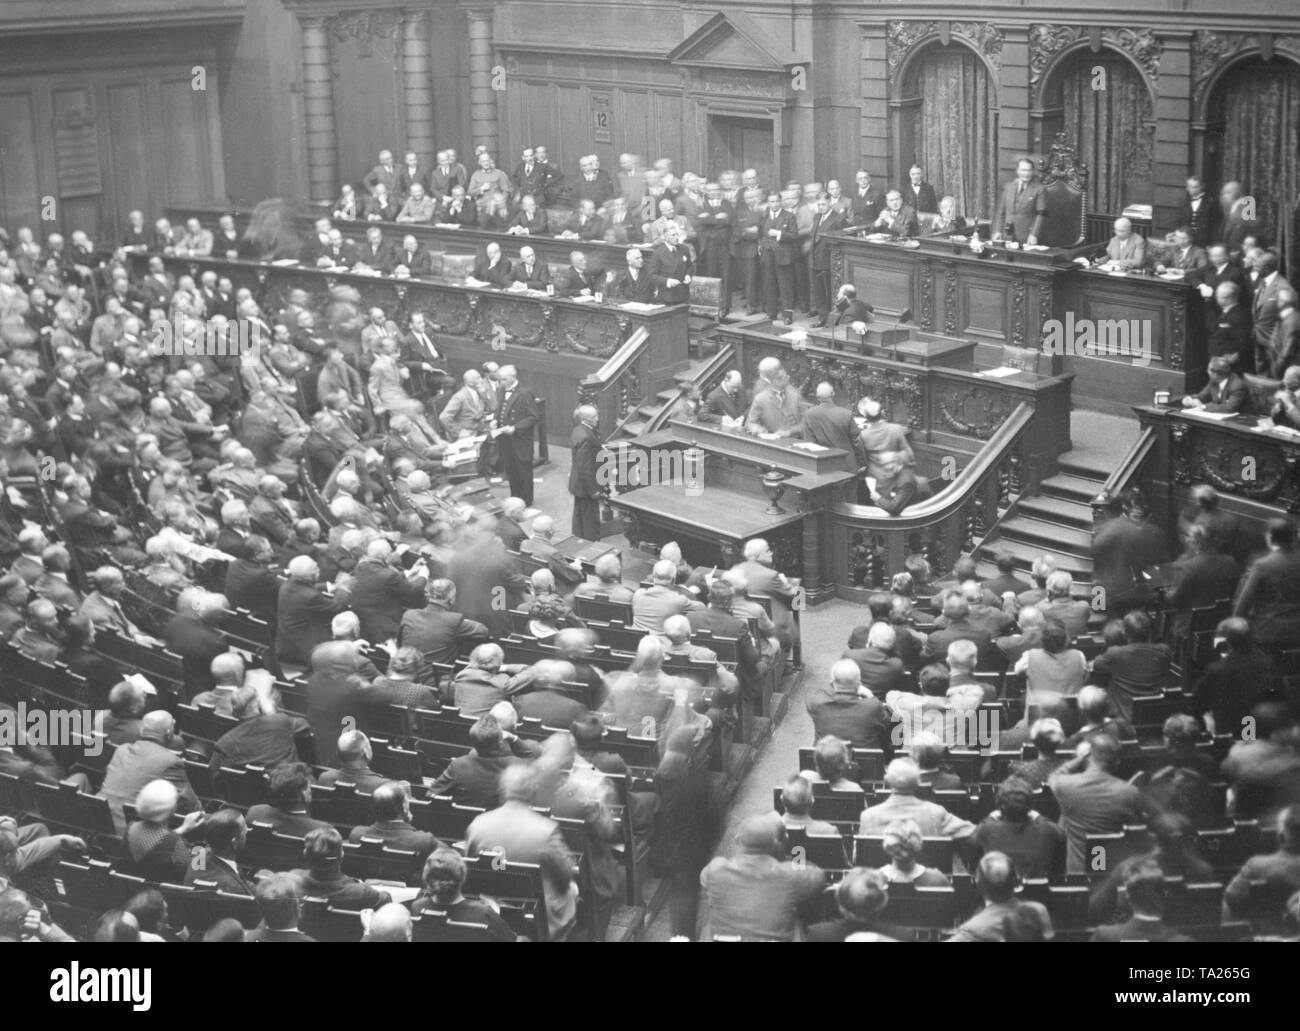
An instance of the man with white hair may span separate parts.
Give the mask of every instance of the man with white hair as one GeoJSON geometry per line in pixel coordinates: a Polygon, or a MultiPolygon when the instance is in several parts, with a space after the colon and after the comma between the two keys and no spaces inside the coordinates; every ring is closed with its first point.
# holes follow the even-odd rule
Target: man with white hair
{"type": "Polygon", "coordinates": [[[29,586],[34,584],[45,572],[40,556],[49,543],[44,532],[39,526],[29,524],[22,527],[17,538],[21,553],[14,560],[10,567],[10,572],[21,576],[29,586]]]}
{"type": "Polygon", "coordinates": [[[316,740],[316,757],[318,762],[332,766],[336,760],[336,734],[349,718],[354,720],[361,707],[359,695],[380,674],[363,650],[365,643],[360,637],[360,622],[355,612],[345,611],[335,615],[330,622],[331,639],[316,646],[310,653],[310,669],[305,716],[312,727],[316,740]]]}
{"type": "MultiPolygon", "coordinates": [[[[895,652],[897,632],[893,626],[885,622],[875,622],[868,630],[865,647],[845,650],[840,660],[851,660],[858,666],[861,683],[876,698],[882,700],[893,690],[910,690],[914,680],[908,677],[903,661],[895,652]]],[[[846,735],[834,730],[825,732],[842,737],[846,735]]]]}
{"type": "Polygon", "coordinates": [[[861,815],[858,835],[882,835],[887,826],[896,820],[910,819],[915,821],[924,837],[970,838],[976,827],[970,822],[955,816],[940,805],[916,797],[921,785],[920,768],[911,758],[899,758],[892,761],[885,770],[884,782],[890,794],[883,802],[866,808],[861,815]]]}
{"type": "Polygon", "coordinates": [[[181,656],[187,697],[212,688],[211,665],[213,658],[230,649],[217,628],[228,611],[228,602],[224,595],[199,591],[195,592],[182,592],[177,602],[177,615],[170,620],[164,629],[163,639],[168,649],[181,656]]]}
{"type": "Polygon", "coordinates": [[[478,370],[471,368],[464,373],[461,388],[452,394],[443,408],[440,417],[443,427],[452,440],[483,433],[489,414],[482,376],[478,370]]]}
{"type": "MultiPolygon", "coordinates": [[[[805,705],[813,722],[814,742],[829,734],[849,742],[855,747],[887,748],[889,734],[885,707],[862,682],[859,665],[848,653],[830,667],[830,684],[811,691],[805,705]]],[[[890,629],[884,623],[876,626],[890,629]]]]}
{"type": "Polygon", "coordinates": [[[361,636],[370,642],[381,643],[395,638],[405,610],[423,608],[428,577],[419,574],[418,565],[405,575],[400,568],[400,558],[386,538],[376,538],[367,545],[366,552],[354,568],[350,606],[360,616],[361,636]]]}
{"type": "Polygon", "coordinates": [[[748,432],[755,434],[773,434],[780,437],[793,436],[802,421],[807,405],[791,382],[779,359],[769,355],[761,360],[758,367],[758,379],[746,420],[748,432]]]}
{"type": "Polygon", "coordinates": [[[510,693],[508,689],[512,677],[526,667],[516,665],[506,666],[504,662],[504,653],[499,644],[490,642],[477,645],[470,654],[466,667],[456,673],[452,681],[453,701],[463,716],[479,717],[485,715],[497,704],[508,699],[510,693]]]}
{"type": "Polygon", "coordinates": [[[178,811],[182,813],[201,811],[202,806],[189,781],[184,760],[171,746],[175,720],[169,712],[159,709],[146,713],[141,720],[139,739],[117,747],[108,764],[98,797],[107,799],[119,830],[125,830],[126,823],[122,808],[124,803],[134,803],[137,795],[144,786],[157,780],[167,781],[179,795],[178,811]]]}
{"type": "Polygon", "coordinates": [[[864,480],[869,502],[884,510],[891,516],[898,515],[917,498],[919,484],[915,475],[905,464],[905,456],[899,452],[888,452],[879,456],[882,475],[878,480],[867,475],[864,480]]]}
{"type": "Polygon", "coordinates": [[[837,404],[834,386],[828,382],[822,382],[817,385],[815,393],[817,403],[806,411],[798,435],[804,439],[826,448],[838,449],[844,452],[844,470],[855,474],[865,463],[865,456],[855,420],[850,410],[837,404]]]}
{"type": "Polygon", "coordinates": [[[655,285],[656,302],[662,304],[686,304],[690,302],[690,287],[694,271],[694,263],[684,242],[681,227],[675,222],[665,226],[662,240],[654,247],[647,271],[655,285]]]}
{"type": "Polygon", "coordinates": [[[215,545],[218,550],[237,557],[243,552],[245,539],[251,534],[250,513],[247,505],[242,500],[234,499],[225,502],[221,507],[220,512],[222,527],[217,536],[215,545]]]}
{"type": "Polygon", "coordinates": [[[710,730],[709,720],[690,707],[690,698],[702,695],[699,686],[693,681],[663,673],[662,666],[665,656],[663,645],[657,637],[647,636],[640,641],[635,660],[630,671],[611,674],[608,679],[609,693],[602,709],[611,714],[610,721],[612,725],[625,728],[630,734],[657,738],[662,745],[675,730],[689,726],[695,730],[697,745],[710,730]]]}
{"type": "Polygon", "coordinates": [[[350,598],[350,589],[342,584],[331,593],[322,592],[317,586],[321,572],[316,561],[309,556],[301,555],[291,560],[287,569],[288,577],[280,589],[277,601],[276,657],[282,668],[287,665],[302,672],[308,667],[313,649],[332,638],[330,624],[332,617],[347,608],[350,598]]]}
{"type": "Polygon", "coordinates": [[[1103,262],[1105,266],[1118,270],[1128,271],[1142,268],[1145,263],[1145,239],[1139,234],[1135,232],[1131,221],[1126,218],[1118,218],[1114,224],[1114,234],[1107,245],[1103,262]]]}
{"type": "Polygon", "coordinates": [[[774,555],[768,542],[762,538],[754,538],[745,542],[743,550],[743,561],[734,568],[745,576],[750,594],[765,595],[772,599],[772,621],[776,629],[776,635],[784,650],[788,651],[798,645],[800,636],[798,623],[794,615],[794,606],[802,604],[802,590],[799,578],[789,578],[774,568],[774,555]]]}
{"type": "Polygon", "coordinates": [[[410,911],[402,903],[390,902],[372,910],[362,910],[360,915],[363,931],[362,942],[411,942],[413,933],[413,925],[410,911]]]}
{"type": "Polygon", "coordinates": [[[553,542],[555,531],[554,521],[549,515],[538,515],[532,522],[531,527],[532,532],[528,540],[521,545],[521,551],[531,554],[535,559],[547,561],[547,572],[553,577],[553,581],[562,584],[566,594],[585,579],[579,559],[567,559],[553,542]]]}
{"type": "Polygon", "coordinates": [[[499,369],[500,391],[495,414],[496,427],[492,432],[499,449],[501,465],[509,484],[511,495],[519,498],[527,505],[532,505],[534,494],[533,459],[534,441],[540,419],[540,414],[534,394],[519,383],[517,369],[512,365],[504,365],[499,369]]]}
{"type": "Polygon", "coordinates": [[[575,596],[581,597],[606,596],[609,601],[617,603],[630,603],[633,597],[633,590],[621,583],[622,569],[621,556],[617,553],[608,553],[595,560],[593,571],[596,579],[579,585],[574,592],[575,596]]]}
{"type": "Polygon", "coordinates": [[[883,459],[886,454],[897,453],[904,455],[905,464],[911,465],[915,458],[907,439],[909,430],[905,427],[886,419],[881,404],[873,399],[865,399],[858,405],[864,421],[859,440],[866,457],[867,475],[878,481],[884,477],[883,459]]]}
{"type": "Polygon", "coordinates": [[[680,615],[704,607],[699,601],[688,597],[674,589],[677,575],[677,566],[672,561],[660,560],[652,567],[651,586],[637,589],[632,596],[633,628],[647,631],[653,634],[663,634],[665,619],[672,615],[680,615]]]}
{"type": "Polygon", "coordinates": [[[1072,639],[1087,633],[1088,622],[1091,616],[1091,607],[1085,599],[1071,599],[1072,579],[1070,573],[1064,570],[1055,570],[1046,579],[1046,599],[1036,605],[1041,611],[1045,620],[1055,620],[1063,624],[1072,639]]]}
{"type": "Polygon", "coordinates": [[[503,256],[500,245],[494,241],[487,244],[483,257],[477,261],[469,278],[476,283],[502,289],[508,285],[512,267],[510,261],[503,256]]]}
{"type": "Polygon", "coordinates": [[[126,617],[119,600],[125,588],[124,576],[121,570],[115,566],[102,566],[89,576],[94,589],[88,593],[82,603],[79,611],[93,623],[97,629],[113,629],[125,637],[139,640],[147,637],[126,617]]]}
{"type": "Polygon", "coordinates": [[[599,498],[606,493],[606,485],[600,484],[599,473],[601,443],[598,432],[599,412],[594,406],[583,404],[574,411],[574,427],[571,434],[571,465],[568,488],[574,502],[572,532],[576,537],[590,541],[600,540],[600,511],[599,498]]]}
{"type": "Polygon", "coordinates": [[[456,609],[457,592],[455,583],[449,579],[433,579],[426,586],[426,604],[422,609],[405,611],[396,634],[399,647],[415,647],[428,663],[453,663],[466,644],[476,644],[486,641],[490,635],[487,627],[478,621],[468,618],[456,609]]]}

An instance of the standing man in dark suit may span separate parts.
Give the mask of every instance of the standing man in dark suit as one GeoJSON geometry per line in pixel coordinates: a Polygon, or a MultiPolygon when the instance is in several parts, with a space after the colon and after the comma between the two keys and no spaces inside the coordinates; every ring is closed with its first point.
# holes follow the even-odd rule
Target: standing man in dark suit
{"type": "Polygon", "coordinates": [[[815,325],[820,328],[826,326],[831,310],[830,288],[831,282],[831,240],[826,234],[843,230],[846,223],[842,212],[832,207],[829,195],[820,194],[816,203],[816,213],[813,224],[811,238],[810,265],[812,280],[812,300],[814,312],[818,317],[815,325]]]}
{"type": "Polygon", "coordinates": [[[520,498],[528,505],[532,506],[534,493],[533,472],[533,447],[539,412],[533,394],[519,385],[517,371],[513,365],[505,365],[499,371],[501,389],[496,415],[496,429],[492,432],[499,445],[502,466],[509,483],[511,495],[520,498]]]}
{"type": "Polygon", "coordinates": [[[1198,247],[1205,248],[1218,239],[1222,220],[1222,211],[1215,199],[1206,192],[1203,179],[1199,176],[1190,176],[1186,182],[1186,197],[1183,201],[1179,218],[1179,225],[1185,225],[1191,229],[1192,243],[1198,247]]]}
{"type": "Polygon", "coordinates": [[[1013,240],[1023,245],[1036,245],[1044,224],[1046,209],[1046,196],[1042,184],[1036,181],[1033,162],[1025,156],[1016,163],[1016,179],[1005,186],[1000,197],[993,223],[995,241],[1013,240]]]}
{"type": "Polygon", "coordinates": [[[1283,291],[1292,291],[1291,284],[1278,272],[1279,262],[1277,254],[1272,251],[1256,252],[1255,265],[1258,274],[1252,300],[1252,314],[1254,322],[1255,370],[1261,374],[1267,375],[1272,368],[1271,351],[1272,338],[1280,319],[1279,295],[1283,291]]]}
{"type": "Polygon", "coordinates": [[[918,212],[933,213],[938,212],[938,204],[934,187],[924,180],[924,171],[920,165],[914,164],[909,170],[909,184],[903,187],[901,192],[904,198],[904,203],[918,212]]]}
{"type": "Polygon", "coordinates": [[[600,533],[599,498],[603,492],[598,476],[600,441],[597,431],[599,412],[594,406],[582,405],[574,412],[575,424],[571,437],[571,463],[569,490],[574,499],[572,534],[586,540],[598,540],[600,533]]]}
{"type": "Polygon", "coordinates": [[[662,241],[653,251],[649,267],[650,275],[655,284],[657,302],[663,304],[687,304],[690,300],[690,285],[692,279],[693,265],[686,250],[682,245],[680,230],[676,225],[668,225],[662,241]]]}
{"type": "Polygon", "coordinates": [[[708,424],[722,424],[724,419],[729,419],[737,423],[742,422],[747,414],[749,403],[742,385],[742,377],[739,370],[733,369],[726,373],[721,384],[709,393],[696,421],[708,424]]]}
{"type": "MultiPolygon", "coordinates": [[[[1207,350],[1210,357],[1225,357],[1239,370],[1248,371],[1253,367],[1254,356],[1252,322],[1249,310],[1241,301],[1242,295],[1238,282],[1224,277],[1215,288],[1208,306],[1215,314],[1208,326],[1207,350]]],[[[1213,250],[1223,251],[1221,245],[1213,250]]]]}
{"type": "Polygon", "coordinates": [[[767,207],[759,226],[759,253],[763,274],[763,291],[768,319],[774,322],[780,311],[794,309],[794,251],[798,242],[796,221],[794,207],[797,202],[797,193],[780,194],[773,192],[768,195],[767,207]]]}
{"type": "Polygon", "coordinates": [[[705,199],[696,216],[699,269],[701,275],[716,277],[720,280],[720,314],[725,316],[730,309],[731,293],[731,240],[734,229],[734,208],[722,195],[722,189],[717,182],[708,182],[705,187],[705,199]]]}
{"type": "Polygon", "coordinates": [[[513,201],[517,206],[524,195],[540,196],[544,187],[545,171],[542,165],[537,162],[534,149],[526,146],[522,152],[520,161],[510,179],[515,185],[513,201]]]}
{"type": "Polygon", "coordinates": [[[1276,295],[1279,317],[1270,346],[1271,376],[1275,379],[1281,379],[1287,368],[1300,362],[1300,312],[1297,308],[1297,292],[1291,288],[1285,288],[1278,291],[1276,295]]]}
{"type": "Polygon", "coordinates": [[[762,278],[759,260],[761,222],[763,217],[762,194],[757,188],[744,191],[743,202],[735,209],[732,243],[732,252],[734,275],[742,289],[748,314],[755,314],[762,305],[762,278]]]}
{"type": "Polygon", "coordinates": [[[878,216],[883,205],[883,198],[877,190],[873,189],[870,173],[863,169],[859,169],[855,176],[856,187],[851,197],[851,214],[847,230],[860,229],[873,223],[878,216]]]}
{"type": "Polygon", "coordinates": [[[817,404],[805,413],[800,434],[804,439],[828,448],[845,451],[844,466],[846,472],[855,473],[865,464],[865,457],[856,423],[850,411],[836,404],[834,387],[828,382],[821,382],[816,389],[817,404]]]}
{"type": "Polygon", "coordinates": [[[432,189],[427,169],[420,165],[418,157],[414,152],[408,152],[405,156],[405,163],[398,173],[397,185],[400,196],[404,198],[409,198],[411,194],[411,187],[416,184],[420,185],[426,194],[432,189]]]}
{"type": "Polygon", "coordinates": [[[288,579],[281,585],[277,603],[276,656],[282,667],[286,664],[307,668],[314,647],[332,639],[331,621],[333,616],[346,609],[351,595],[346,587],[341,587],[330,597],[316,587],[320,577],[319,565],[310,556],[300,555],[291,560],[287,568],[288,579]]]}

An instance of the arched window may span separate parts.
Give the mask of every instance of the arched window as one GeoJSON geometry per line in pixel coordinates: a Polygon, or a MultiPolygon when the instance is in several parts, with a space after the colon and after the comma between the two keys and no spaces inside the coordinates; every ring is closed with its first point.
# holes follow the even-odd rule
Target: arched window
{"type": "Polygon", "coordinates": [[[937,44],[925,47],[906,67],[896,103],[896,138],[899,142],[897,181],[906,182],[906,170],[914,161],[922,167],[939,197],[950,194],[956,199],[959,213],[967,217],[992,217],[997,181],[998,101],[996,87],[982,58],[961,43],[937,44]]]}
{"type": "Polygon", "coordinates": [[[1256,213],[1267,242],[1280,248],[1293,275],[1300,253],[1295,237],[1297,206],[1300,201],[1300,64],[1279,55],[1267,62],[1256,56],[1231,67],[1215,85],[1207,106],[1207,154],[1217,167],[1206,168],[1207,176],[1220,182],[1237,179],[1256,201],[1256,213]]]}
{"type": "Polygon", "coordinates": [[[1089,205],[1092,211],[1116,214],[1129,204],[1154,204],[1154,147],[1155,125],[1151,92],[1140,71],[1125,57],[1116,53],[1083,51],[1066,57],[1053,71],[1044,91],[1044,140],[1051,140],[1057,130],[1063,130],[1090,174],[1089,205]]]}

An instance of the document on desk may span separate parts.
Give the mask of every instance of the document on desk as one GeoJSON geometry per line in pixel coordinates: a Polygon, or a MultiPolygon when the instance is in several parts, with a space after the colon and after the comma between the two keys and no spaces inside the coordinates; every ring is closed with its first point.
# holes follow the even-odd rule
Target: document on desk
{"type": "Polygon", "coordinates": [[[1014,367],[1002,366],[994,368],[980,371],[976,373],[979,376],[991,378],[1006,378],[1017,374],[1024,371],[1014,367]]]}
{"type": "Polygon", "coordinates": [[[277,267],[284,267],[295,266],[299,264],[298,259],[289,258],[273,260],[270,264],[277,267]]]}
{"type": "Polygon", "coordinates": [[[826,452],[828,448],[814,442],[805,442],[797,442],[790,445],[792,449],[796,449],[812,453],[826,452]]]}
{"type": "Polygon", "coordinates": [[[1184,413],[1216,421],[1224,421],[1237,418],[1239,413],[1229,412],[1209,412],[1202,409],[1188,409],[1184,413]]]}
{"type": "Polygon", "coordinates": [[[630,301],[632,302],[625,302],[618,306],[624,310],[640,313],[645,313],[659,310],[666,306],[658,304],[630,301]]]}

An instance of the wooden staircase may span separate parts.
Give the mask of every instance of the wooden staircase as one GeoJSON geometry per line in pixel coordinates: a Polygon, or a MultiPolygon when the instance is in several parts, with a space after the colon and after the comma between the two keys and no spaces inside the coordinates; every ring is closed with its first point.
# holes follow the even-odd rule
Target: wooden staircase
{"type": "Polygon", "coordinates": [[[1053,555],[1060,568],[1070,572],[1075,582],[1075,594],[1086,594],[1092,583],[1091,545],[1093,520],[1091,502],[1102,491],[1117,465],[1117,456],[1126,453],[1139,434],[1136,421],[1088,414],[1091,419],[1105,418],[1105,425],[1089,434],[1090,444],[1060,455],[1057,474],[1040,482],[1040,494],[1021,497],[976,551],[981,577],[997,575],[991,558],[998,552],[1006,550],[1016,557],[1017,568],[1027,573],[1035,560],[1045,554],[1053,555]]]}
{"type": "Polygon", "coordinates": [[[734,356],[733,348],[728,345],[718,349],[711,354],[693,361],[674,374],[675,384],[658,392],[655,396],[644,401],[624,417],[607,439],[606,443],[638,437],[661,428],[667,420],[671,407],[682,398],[690,386],[702,388],[707,384],[712,385],[729,366],[734,356]]]}

